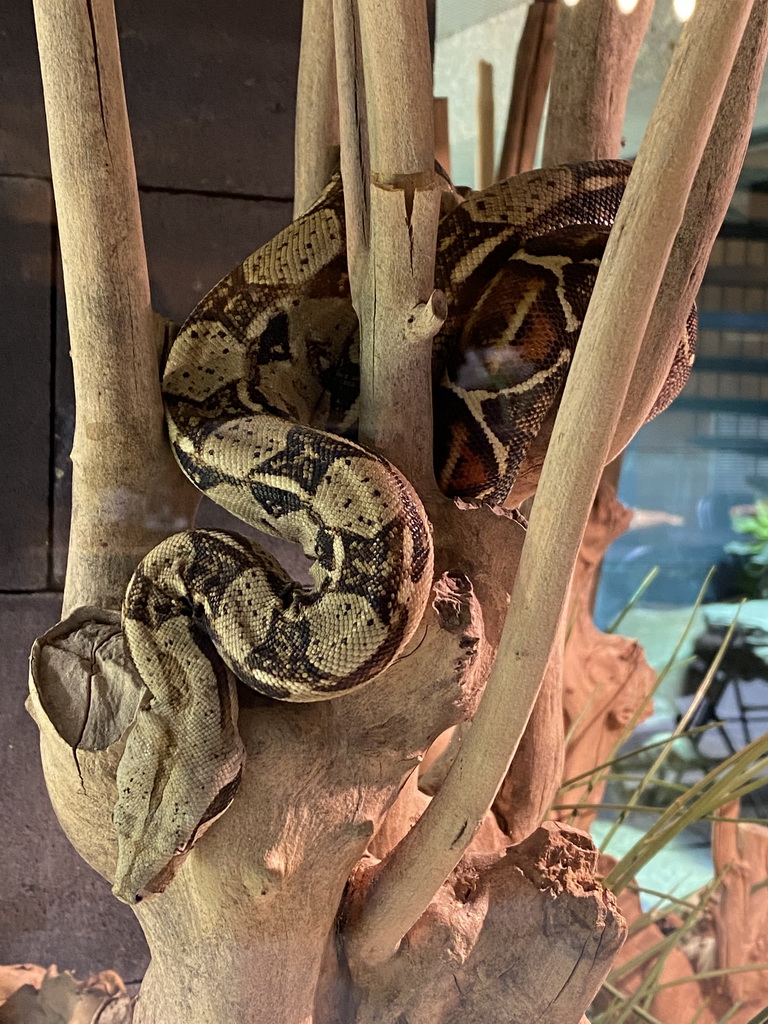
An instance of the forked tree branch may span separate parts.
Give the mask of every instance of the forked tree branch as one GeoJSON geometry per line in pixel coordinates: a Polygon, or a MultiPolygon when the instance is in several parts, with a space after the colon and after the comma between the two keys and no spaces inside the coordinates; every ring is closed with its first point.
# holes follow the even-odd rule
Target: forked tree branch
{"type": "Polygon", "coordinates": [[[338,116],[336,88],[332,0],[305,0],[303,7],[301,42],[298,76],[295,130],[294,217],[298,217],[307,210],[323,191],[336,165],[338,154],[338,116]]]}
{"type": "Polygon", "coordinates": [[[371,964],[387,959],[427,906],[438,886],[456,865],[481,822],[508,767],[533,706],[548,659],[584,529],[666,263],[751,7],[751,0],[733,0],[726,6],[701,2],[684,30],[665,81],[606,251],[569,376],[544,468],[496,663],[474,722],[442,787],[424,815],[383,866],[360,915],[347,926],[347,948],[350,959],[371,964]],[[616,338],[622,338],[621,359],[616,356],[616,338]]]}
{"type": "Polygon", "coordinates": [[[171,531],[192,520],[199,498],[173,461],[164,433],[159,368],[164,326],[152,313],[136,181],[112,0],[36,0],[34,4],[62,258],[77,406],[73,453],[73,509],[63,613],[83,604],[119,609],[126,584],[142,555],[171,531]]]}

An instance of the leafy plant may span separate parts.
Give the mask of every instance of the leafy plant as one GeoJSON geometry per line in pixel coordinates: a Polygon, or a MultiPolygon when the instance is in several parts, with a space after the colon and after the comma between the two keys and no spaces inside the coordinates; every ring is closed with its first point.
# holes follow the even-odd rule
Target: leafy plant
{"type": "Polygon", "coordinates": [[[764,499],[756,502],[754,513],[735,517],[732,522],[733,529],[737,532],[752,538],[748,540],[730,542],[725,547],[726,552],[739,556],[742,560],[744,595],[750,598],[768,598],[768,500],[764,499]]]}

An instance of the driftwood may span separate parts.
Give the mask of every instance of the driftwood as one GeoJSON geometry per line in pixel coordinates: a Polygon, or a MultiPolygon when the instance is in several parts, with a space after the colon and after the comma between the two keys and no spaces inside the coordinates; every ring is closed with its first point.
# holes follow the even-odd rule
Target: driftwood
{"type": "Polygon", "coordinates": [[[26,963],[24,964],[4,965],[0,966],[0,1004],[4,1003],[17,991],[25,985],[35,989],[39,989],[46,974],[46,969],[36,964],[26,963]]]}
{"type": "Polygon", "coordinates": [[[477,139],[475,185],[476,189],[484,189],[491,185],[494,179],[495,128],[494,121],[493,65],[481,59],[477,66],[478,79],[477,96],[477,139]]]}
{"type": "MultiPolygon", "coordinates": [[[[737,801],[721,810],[721,815],[732,820],[717,820],[713,826],[712,851],[716,875],[723,875],[713,913],[717,954],[717,966],[721,969],[730,969],[768,963],[768,831],[764,825],[738,820],[739,807],[737,801]]],[[[742,1024],[768,1005],[768,969],[730,973],[722,978],[719,987],[729,997],[729,1002],[742,1004],[736,1016],[730,1019],[742,1024]]]]}
{"type": "MultiPolygon", "coordinates": [[[[549,822],[500,858],[469,854],[441,888],[400,949],[386,964],[373,968],[360,965],[351,973],[359,998],[356,1020],[361,1024],[380,1024],[403,1019],[427,1023],[485,1021],[491,1024],[524,1024],[541,1019],[550,1024],[574,1024],[596,990],[624,938],[624,925],[611,894],[593,887],[598,854],[584,832],[549,822]],[[586,949],[576,947],[588,935],[586,949]]],[[[355,876],[355,901],[363,900],[376,869],[361,865],[355,876]]]]}
{"type": "Polygon", "coordinates": [[[550,108],[544,140],[543,159],[544,166],[593,159],[618,157],[621,149],[621,134],[630,82],[639,50],[654,7],[654,0],[639,0],[630,14],[621,11],[615,0],[582,0],[574,6],[564,7],[560,13],[551,88],[550,108]]]}
{"type": "MultiPolygon", "coordinates": [[[[595,852],[584,833],[551,823],[513,849],[486,813],[524,732],[550,653],[582,531],[631,374],[632,339],[626,339],[627,366],[605,366],[614,330],[609,317],[625,275],[663,264],[750,3],[734,0],[716,23],[705,6],[690,21],[672,89],[667,88],[616,244],[572,373],[519,570],[523,533],[517,523],[484,510],[461,511],[437,494],[431,474],[430,341],[442,317],[441,297],[433,292],[432,267],[440,188],[433,169],[430,76],[423,5],[415,0],[334,0],[342,168],[346,184],[352,285],[362,333],[362,436],[398,464],[419,490],[434,526],[438,583],[423,629],[403,658],[371,686],[331,702],[303,707],[277,704],[241,690],[240,730],[249,753],[243,786],[230,810],[204,835],[165,894],[135,908],[154,956],[135,1010],[136,1024],[326,1021],[378,1020],[396,1005],[412,1020],[528,1020],[544,1014],[549,991],[551,1021],[577,1021],[610,966],[624,929],[611,900],[595,880],[595,852]],[[408,778],[437,734],[472,717],[473,724],[442,786],[429,806],[408,778]],[[656,210],[655,159],[668,150],[671,134],[677,159],[668,171],[671,202],[656,210]],[[434,1007],[433,973],[454,986],[449,1000],[434,1007]],[[498,644],[501,652],[477,710],[498,644]],[[673,125],[684,114],[691,140],[673,125]]],[[[126,657],[115,609],[134,564],[158,538],[148,510],[190,518],[195,501],[163,447],[156,339],[148,307],[113,13],[109,0],[36,1],[36,10],[63,248],[78,399],[78,429],[91,483],[76,474],[78,531],[68,567],[69,603],[93,604],[48,632],[34,648],[31,709],[40,728],[44,769],[56,812],[77,849],[107,878],[114,869],[115,841],[110,825],[115,769],[141,688],[126,657]],[[121,278],[109,253],[119,231],[133,262],[121,278]],[[169,498],[157,490],[155,467],[163,464],[177,487],[169,498]],[[121,403],[126,377],[138,367],[129,419],[121,403]],[[119,447],[121,419],[135,432],[135,444],[119,447]],[[135,301],[141,313],[137,322],[114,319],[135,301]],[[87,255],[92,239],[98,241],[99,267],[87,255]],[[83,194],[99,200],[81,208],[83,194]]],[[[511,763],[530,802],[516,809],[513,833],[534,828],[550,781],[533,796],[539,766],[534,756],[511,763]]],[[[331,152],[332,118],[325,116],[303,159],[318,166],[305,172],[299,206],[310,201],[331,152]]],[[[328,56],[302,62],[326,114],[331,93],[328,56]]],[[[634,348],[639,346],[657,282],[637,280],[634,348]]],[[[539,472],[543,441],[522,477],[539,472]]],[[[633,433],[642,421],[624,413],[621,429],[633,433]]],[[[666,355],[675,345],[669,330],[660,343],[666,355]]]]}
{"type": "Polygon", "coordinates": [[[106,970],[81,982],[67,972],[60,973],[55,964],[46,969],[33,964],[6,966],[0,966],[0,1024],[131,1024],[133,1012],[133,1000],[127,993],[122,979],[114,971],[106,970]]]}
{"type": "MultiPolygon", "coordinates": [[[[560,0],[535,0],[528,10],[515,61],[513,83],[505,133],[496,178],[500,180],[531,169],[534,165],[534,161],[541,123],[552,71],[555,39],[560,9],[560,0]]],[[[634,61],[629,53],[623,58],[632,68],[634,61]]]]}
{"type": "MultiPolygon", "coordinates": [[[[590,608],[595,576],[607,547],[628,528],[631,512],[616,499],[614,488],[603,481],[598,491],[581,548],[571,587],[569,610],[569,633],[564,654],[563,679],[563,706],[568,742],[565,755],[565,779],[575,778],[607,760],[630,721],[640,722],[652,713],[652,704],[647,701],[656,677],[637,641],[619,635],[603,633],[595,626],[590,608]]],[[[583,805],[571,818],[570,811],[561,815],[585,830],[589,829],[604,791],[605,783],[586,780],[583,785],[566,791],[566,803],[583,805]]]]}
{"type": "MultiPolygon", "coordinates": [[[[649,1009],[655,1020],[662,1024],[716,1024],[718,1019],[707,1007],[707,995],[698,981],[694,977],[695,971],[693,965],[679,948],[664,951],[664,959],[657,982],[660,989],[654,996],[649,1009]]],[[[637,957],[649,954],[664,942],[665,934],[657,924],[642,924],[643,914],[637,889],[629,885],[620,894],[620,907],[630,929],[630,934],[617,956],[615,966],[617,970],[637,957]]],[[[660,957],[650,955],[635,969],[621,974],[615,986],[629,996],[636,991],[660,957]]],[[[602,855],[600,859],[601,874],[606,875],[615,863],[615,859],[602,855]]],[[[606,997],[602,992],[595,1002],[599,1010],[604,1004],[606,997]]]]}
{"type": "Polygon", "coordinates": [[[298,217],[307,210],[323,191],[338,160],[338,110],[336,87],[332,0],[305,0],[302,11],[302,38],[311,41],[311,45],[302,46],[299,63],[295,128],[295,148],[294,217],[298,217]]]}

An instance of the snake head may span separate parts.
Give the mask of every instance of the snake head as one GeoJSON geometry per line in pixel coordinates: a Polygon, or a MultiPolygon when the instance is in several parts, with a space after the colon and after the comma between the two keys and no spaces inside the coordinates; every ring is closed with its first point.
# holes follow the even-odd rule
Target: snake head
{"type": "Polygon", "coordinates": [[[155,833],[148,838],[145,832],[136,840],[126,837],[121,837],[115,883],[112,891],[118,899],[132,905],[163,892],[172,881],[197,842],[204,834],[229,807],[238,789],[242,776],[242,766],[235,777],[217,792],[211,804],[186,841],[169,855],[162,836],[155,833]]]}
{"type": "MultiPolygon", "coordinates": [[[[118,838],[118,856],[113,892],[120,900],[132,904],[164,890],[181,867],[195,843],[232,802],[241,779],[245,753],[237,728],[238,707],[235,680],[210,649],[211,659],[202,658],[202,670],[211,673],[211,687],[191,685],[182,689],[169,685],[154,671],[147,671],[144,679],[148,687],[128,736],[116,775],[118,794],[112,821],[118,838]]],[[[145,625],[135,622],[129,627],[134,646],[149,637],[145,625]]],[[[152,638],[148,655],[165,642],[162,633],[152,638]]]]}

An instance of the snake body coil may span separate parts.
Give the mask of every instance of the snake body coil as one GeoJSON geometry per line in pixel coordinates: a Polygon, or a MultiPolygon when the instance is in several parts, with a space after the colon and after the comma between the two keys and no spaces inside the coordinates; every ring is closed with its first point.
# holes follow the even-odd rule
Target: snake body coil
{"type": "MultiPolygon", "coordinates": [[[[147,555],[133,576],[124,605],[124,627],[131,654],[148,690],[120,762],[115,823],[121,845],[115,892],[128,901],[165,886],[175,863],[233,798],[243,762],[231,673],[262,694],[286,700],[321,700],[367,682],[389,665],[409,641],[422,616],[433,580],[430,528],[419,498],[394,465],[354,441],[358,387],[358,326],[349,296],[341,183],[336,176],[313,208],[246,260],[211,291],[191,314],[171,348],[162,383],[170,436],[180,467],[201,491],[251,525],[298,542],[313,559],[314,589],[301,589],[257,544],[225,531],[196,530],[170,537],[147,555]]],[[[435,468],[440,486],[446,494],[497,505],[505,501],[525,453],[564,382],[606,241],[631,167],[618,160],[529,172],[473,196],[440,222],[435,286],[447,293],[449,316],[435,344],[435,468]]],[[[682,387],[691,360],[693,327],[678,350],[664,404],[682,387]]]]}

